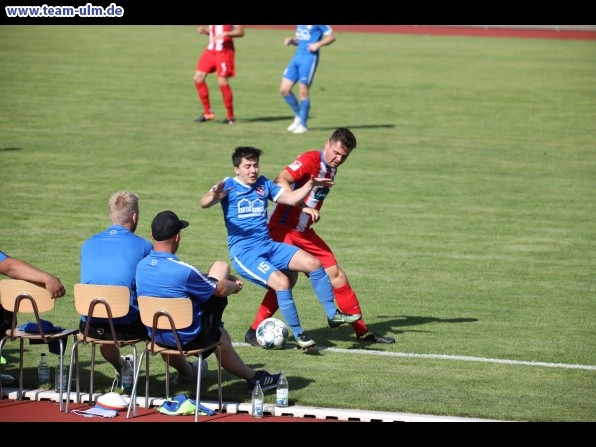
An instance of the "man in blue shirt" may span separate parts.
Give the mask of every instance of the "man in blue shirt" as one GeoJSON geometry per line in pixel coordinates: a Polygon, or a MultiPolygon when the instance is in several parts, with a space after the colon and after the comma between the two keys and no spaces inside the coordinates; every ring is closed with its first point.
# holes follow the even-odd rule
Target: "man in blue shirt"
{"type": "MultiPolygon", "coordinates": [[[[147,339],[147,331],[140,319],[137,300],[135,275],[137,263],[151,252],[152,245],[149,241],[134,234],[139,221],[139,196],[131,191],[114,192],[109,199],[109,213],[111,224],[107,229],[90,237],[82,245],[80,259],[81,263],[80,282],[86,284],[109,285],[120,285],[128,287],[130,291],[130,305],[129,312],[126,316],[114,319],[114,326],[119,340],[139,339],[147,339]]],[[[114,366],[119,387],[121,387],[121,370],[129,359],[121,356],[119,348],[112,344],[101,344],[100,349],[102,356],[114,366]]],[[[112,336],[108,319],[93,317],[90,323],[89,333],[92,337],[111,340],[112,336]]],[[[81,315],[80,330],[84,333],[87,317],[81,315]]]]}
{"type": "Polygon", "coordinates": [[[294,120],[286,130],[298,134],[307,132],[307,124],[310,107],[310,98],[309,93],[319,61],[319,51],[321,47],[333,43],[336,39],[332,28],[328,25],[297,25],[295,36],[284,39],[285,46],[293,45],[297,46],[296,52],[284,70],[279,91],[295,116],[294,120]],[[298,82],[299,102],[291,89],[298,82]]]}
{"type": "Polygon", "coordinates": [[[272,241],[267,225],[267,206],[269,200],[288,205],[299,206],[303,212],[317,222],[319,218],[319,211],[301,202],[315,186],[328,186],[334,183],[328,178],[312,178],[301,187],[292,191],[282,188],[269,179],[260,175],[259,159],[262,151],[255,147],[237,147],[232,155],[233,164],[236,178],[227,177],[220,181],[203,196],[200,203],[203,209],[220,202],[228,235],[228,245],[229,255],[236,270],[241,276],[259,286],[275,290],[280,310],[292,332],[299,347],[305,349],[315,347],[315,342],[307,336],[300,323],[288,277],[283,274],[283,270],[299,271],[308,274],[312,286],[327,315],[329,326],[336,327],[345,323],[351,324],[361,318],[360,314],[347,315],[336,308],[330,279],[317,258],[305,251],[293,245],[272,241]]]}
{"type": "MultiPolygon", "coordinates": [[[[264,391],[275,388],[280,374],[271,374],[264,370],[256,371],[245,364],[232,346],[230,335],[223,326],[222,317],[229,295],[242,291],[242,282],[230,274],[230,267],[224,261],[215,261],[206,275],[197,268],[179,259],[175,254],[180,246],[181,230],[188,226],[189,222],[182,220],[172,211],[164,211],[157,214],[151,225],[151,230],[154,247],[150,254],[139,263],[136,270],[137,295],[159,297],[190,297],[193,303],[193,320],[190,327],[178,330],[180,342],[184,350],[202,348],[216,341],[221,341],[221,366],[231,373],[246,380],[248,390],[252,391],[259,380],[264,391]]],[[[178,372],[174,380],[175,384],[197,382],[198,361],[190,364],[183,355],[170,355],[170,363],[178,372]]],[[[155,336],[156,344],[176,348],[176,342],[171,331],[159,329],[155,336]]],[[[204,352],[203,357],[208,357],[215,349],[204,352]]]]}

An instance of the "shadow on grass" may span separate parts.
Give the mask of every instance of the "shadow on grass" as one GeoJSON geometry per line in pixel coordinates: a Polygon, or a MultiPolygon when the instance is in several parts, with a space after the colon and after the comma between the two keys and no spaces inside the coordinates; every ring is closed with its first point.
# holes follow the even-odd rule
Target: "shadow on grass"
{"type": "MultiPolygon", "coordinates": [[[[328,127],[316,127],[308,126],[309,130],[313,131],[316,130],[320,131],[324,130],[332,132],[339,127],[344,127],[348,128],[352,130],[357,129],[367,129],[390,128],[396,128],[395,124],[355,124],[351,125],[347,125],[328,127]]],[[[287,121],[289,124],[294,118],[294,116],[265,116],[253,118],[243,119],[241,120],[248,123],[253,122],[268,122],[287,121]]],[[[308,118],[312,120],[312,117],[308,118]]]]}
{"type": "MultiPolygon", "coordinates": [[[[447,324],[458,323],[469,323],[479,321],[474,318],[445,318],[414,316],[404,316],[390,317],[386,316],[378,318],[388,318],[387,320],[375,323],[369,323],[365,320],[368,330],[383,336],[385,335],[393,337],[411,330],[406,328],[434,323],[443,323],[447,324]]],[[[336,346],[334,340],[338,341],[355,340],[355,331],[348,325],[344,325],[334,330],[327,327],[308,330],[309,336],[315,340],[321,345],[332,346],[336,346]]],[[[373,347],[378,348],[382,346],[391,346],[376,343],[364,342],[356,342],[355,347],[373,347]]],[[[397,338],[396,343],[400,343],[397,338]]]]}

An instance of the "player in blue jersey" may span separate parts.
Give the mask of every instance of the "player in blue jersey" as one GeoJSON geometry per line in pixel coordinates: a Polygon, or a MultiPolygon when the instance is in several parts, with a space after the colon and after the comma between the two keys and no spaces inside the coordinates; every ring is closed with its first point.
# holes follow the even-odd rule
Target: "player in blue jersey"
{"type": "Polygon", "coordinates": [[[286,46],[293,45],[297,46],[296,52],[283,72],[280,88],[280,92],[286,102],[295,114],[294,120],[287,130],[294,133],[307,133],[307,123],[311,104],[309,93],[319,61],[319,51],[321,47],[333,43],[336,39],[332,28],[328,25],[297,25],[295,36],[283,39],[286,46]],[[293,86],[298,83],[299,102],[292,90],[293,86]]]}
{"type": "MultiPolygon", "coordinates": [[[[112,224],[103,231],[92,236],[82,244],[80,259],[81,263],[80,282],[86,284],[109,285],[120,285],[128,287],[130,291],[130,305],[129,312],[126,316],[114,319],[114,326],[118,340],[139,339],[148,339],[147,331],[140,319],[137,300],[135,275],[138,262],[149,254],[153,248],[151,242],[135,234],[139,219],[139,196],[133,192],[121,191],[112,194],[109,200],[109,216],[112,224]]],[[[120,355],[120,349],[112,344],[101,344],[100,349],[101,355],[115,367],[117,386],[122,387],[120,372],[126,361],[131,361],[120,355]]],[[[95,338],[112,340],[112,336],[108,319],[93,317],[90,322],[89,335],[95,338]]],[[[79,328],[84,332],[87,319],[86,315],[81,317],[79,328]]]]}
{"type": "Polygon", "coordinates": [[[350,324],[362,318],[360,314],[347,315],[335,307],[333,291],[329,278],[318,259],[309,253],[295,246],[271,240],[267,224],[267,208],[269,200],[282,204],[298,206],[316,222],[320,219],[318,210],[306,206],[302,201],[315,186],[329,186],[333,184],[332,180],[327,178],[312,178],[300,188],[292,191],[286,190],[260,174],[259,160],[262,151],[256,148],[249,147],[237,147],[231,156],[236,177],[227,177],[217,183],[201,199],[200,204],[202,208],[207,208],[220,202],[227,230],[229,256],[237,272],[246,279],[262,287],[275,289],[280,310],[292,332],[299,347],[304,349],[315,347],[315,342],[308,337],[301,326],[288,277],[282,273],[283,269],[307,273],[314,291],[325,310],[330,327],[346,323],[350,324]]]}
{"type": "MultiPolygon", "coordinates": [[[[259,380],[264,391],[275,388],[280,374],[271,374],[264,370],[256,371],[245,364],[234,349],[229,333],[223,326],[222,315],[228,301],[227,296],[241,292],[243,284],[239,279],[230,274],[230,267],[224,261],[215,261],[207,274],[203,273],[197,268],[179,259],[175,254],[180,246],[181,230],[189,225],[188,221],[180,220],[174,212],[168,210],[158,213],[151,224],[151,235],[154,242],[154,247],[150,254],[138,264],[136,271],[137,289],[139,296],[167,297],[189,297],[193,303],[193,318],[190,326],[178,331],[179,339],[184,350],[199,349],[217,341],[221,342],[221,366],[231,373],[246,380],[248,390],[252,391],[259,380]]],[[[173,383],[196,383],[198,370],[198,361],[191,364],[182,355],[169,355],[169,362],[178,372],[173,383]]],[[[176,348],[176,341],[171,330],[158,330],[154,337],[157,344],[176,348]]],[[[203,357],[208,357],[216,348],[204,352],[203,357]]],[[[167,355],[161,355],[166,362],[167,355]]]]}

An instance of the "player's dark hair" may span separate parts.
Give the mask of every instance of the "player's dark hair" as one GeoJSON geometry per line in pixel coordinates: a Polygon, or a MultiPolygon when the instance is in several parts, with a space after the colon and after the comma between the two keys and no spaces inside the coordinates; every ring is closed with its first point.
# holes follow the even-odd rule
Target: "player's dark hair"
{"type": "Polygon", "coordinates": [[[351,150],[355,148],[357,144],[356,138],[352,132],[348,129],[343,127],[335,130],[329,139],[332,142],[340,142],[342,146],[344,146],[347,150],[351,150]]]}
{"type": "Polygon", "coordinates": [[[260,155],[262,154],[262,150],[254,147],[248,146],[240,146],[242,147],[237,147],[234,151],[232,155],[232,161],[234,167],[239,167],[242,159],[246,159],[252,161],[259,161],[260,155]]]}

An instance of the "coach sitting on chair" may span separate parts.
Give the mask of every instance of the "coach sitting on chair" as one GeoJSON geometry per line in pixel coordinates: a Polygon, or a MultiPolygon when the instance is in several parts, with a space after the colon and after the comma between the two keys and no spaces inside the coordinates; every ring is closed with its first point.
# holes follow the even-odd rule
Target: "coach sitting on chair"
{"type": "MultiPolygon", "coordinates": [[[[252,391],[258,379],[264,391],[275,387],[280,374],[271,374],[264,370],[256,371],[245,364],[234,349],[230,337],[221,320],[223,312],[227,304],[227,296],[242,291],[242,281],[231,275],[229,265],[222,261],[215,261],[206,275],[197,268],[180,260],[175,254],[180,245],[182,229],[188,227],[189,223],[181,219],[172,211],[164,211],[157,214],[151,225],[151,236],[154,242],[153,249],[149,255],[139,262],[136,272],[136,280],[138,296],[169,297],[189,297],[193,301],[196,312],[190,327],[178,332],[183,349],[188,350],[202,348],[217,341],[221,341],[221,366],[229,372],[246,380],[248,390],[252,391]],[[210,321],[208,328],[203,325],[204,321],[210,321]]],[[[198,370],[198,361],[191,364],[183,356],[170,355],[170,364],[179,372],[174,379],[175,384],[196,382],[198,370]]],[[[155,335],[155,341],[161,345],[175,348],[176,344],[171,331],[161,331],[155,335]]],[[[204,352],[203,358],[208,357],[214,350],[204,352]]]]}

